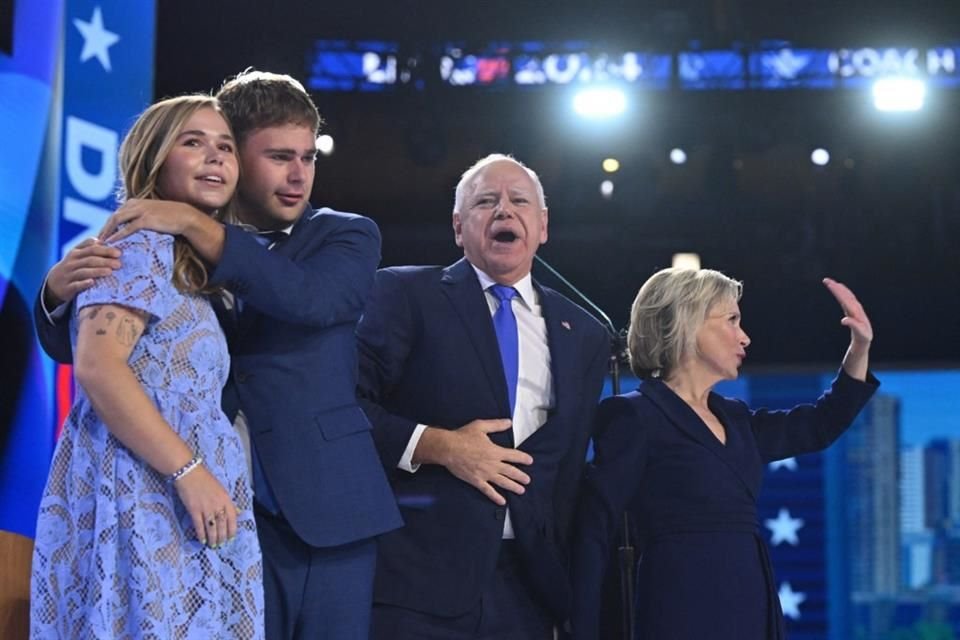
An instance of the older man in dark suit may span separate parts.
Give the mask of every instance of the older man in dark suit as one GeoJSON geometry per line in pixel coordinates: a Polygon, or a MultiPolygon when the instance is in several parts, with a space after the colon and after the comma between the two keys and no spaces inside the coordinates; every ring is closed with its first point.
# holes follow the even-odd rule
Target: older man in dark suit
{"type": "Polygon", "coordinates": [[[466,171],[457,187],[453,217],[454,238],[466,257],[449,267],[400,267],[381,270],[358,330],[360,345],[360,398],[374,426],[374,436],[407,526],[380,538],[372,636],[383,639],[446,638],[548,639],[566,619],[569,596],[566,555],[567,531],[609,350],[606,332],[591,316],[565,298],[531,279],[534,252],[548,239],[548,213],[539,179],[534,172],[509,156],[491,155],[466,171]]]}

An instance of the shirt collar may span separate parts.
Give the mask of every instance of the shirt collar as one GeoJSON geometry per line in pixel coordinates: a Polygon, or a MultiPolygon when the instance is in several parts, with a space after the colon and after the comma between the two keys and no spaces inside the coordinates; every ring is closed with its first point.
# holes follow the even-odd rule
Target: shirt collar
{"type": "MultiPolygon", "coordinates": [[[[535,289],[532,283],[532,276],[529,272],[520,280],[512,285],[526,306],[531,307],[536,303],[537,297],[535,289]]],[[[479,280],[481,286],[484,291],[496,283],[490,276],[475,266],[471,264],[479,280]]]]}

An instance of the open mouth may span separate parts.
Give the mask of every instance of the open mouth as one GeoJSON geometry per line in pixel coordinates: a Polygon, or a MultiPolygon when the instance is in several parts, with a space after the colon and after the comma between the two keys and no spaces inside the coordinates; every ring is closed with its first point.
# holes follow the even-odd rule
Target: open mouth
{"type": "Polygon", "coordinates": [[[220,185],[225,184],[225,180],[221,177],[217,176],[200,176],[199,180],[207,183],[216,184],[220,185]]]}
{"type": "Polygon", "coordinates": [[[493,239],[498,242],[509,243],[513,242],[518,239],[517,234],[512,231],[506,230],[498,232],[493,235],[493,239]]]}

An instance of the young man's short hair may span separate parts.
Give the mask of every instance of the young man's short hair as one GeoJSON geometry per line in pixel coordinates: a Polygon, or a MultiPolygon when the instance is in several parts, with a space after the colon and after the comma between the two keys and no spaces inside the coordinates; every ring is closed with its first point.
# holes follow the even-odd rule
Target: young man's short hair
{"type": "Polygon", "coordinates": [[[323,123],[316,106],[302,84],[291,76],[249,69],[226,81],[216,95],[232,127],[235,136],[240,143],[251,132],[263,128],[290,124],[308,127],[316,134],[323,123]]]}

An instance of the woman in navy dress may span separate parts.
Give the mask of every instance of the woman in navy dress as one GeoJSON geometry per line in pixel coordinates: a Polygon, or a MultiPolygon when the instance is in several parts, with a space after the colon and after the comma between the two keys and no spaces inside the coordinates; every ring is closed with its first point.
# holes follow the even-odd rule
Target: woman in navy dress
{"type": "Polygon", "coordinates": [[[593,464],[588,468],[578,516],[573,568],[575,595],[572,624],[577,640],[598,637],[600,593],[612,541],[624,509],[631,514],[640,534],[636,586],[636,638],[647,640],[761,640],[784,638],[783,619],[766,544],[759,534],[756,504],[765,463],[823,449],[845,431],[879,385],[868,371],[868,356],[873,334],[869,318],[851,291],[838,281],[823,280],[844,311],[841,324],[849,328],[852,339],[832,387],[814,402],[785,411],[752,410],[741,401],[724,398],[711,391],[716,382],[736,379],[750,341],[740,324],[741,283],[713,270],[664,269],[652,276],[641,288],[633,304],[628,339],[631,368],[643,380],[637,391],[604,400],[600,406],[593,464]]]}

